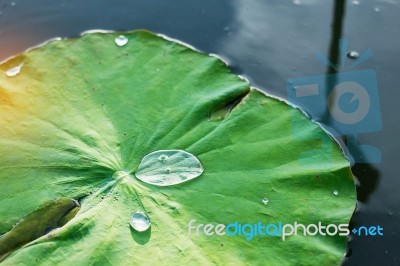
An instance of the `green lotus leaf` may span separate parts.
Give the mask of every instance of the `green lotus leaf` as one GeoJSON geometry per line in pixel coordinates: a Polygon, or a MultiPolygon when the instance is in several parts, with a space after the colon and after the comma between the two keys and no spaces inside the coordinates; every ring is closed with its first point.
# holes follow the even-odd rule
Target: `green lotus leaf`
{"type": "Polygon", "coordinates": [[[124,33],[128,42],[119,46],[114,41],[121,33],[90,33],[76,39],[54,41],[8,60],[0,65],[0,240],[2,265],[270,265],[337,265],[346,251],[347,236],[314,236],[294,235],[286,238],[256,235],[249,241],[242,235],[208,235],[188,230],[188,223],[194,219],[196,224],[264,223],[347,224],[355,207],[355,188],[349,164],[338,144],[317,125],[305,117],[301,111],[280,100],[271,97],[253,88],[244,80],[233,74],[222,61],[146,31],[124,33]],[[171,186],[157,186],[142,182],[134,176],[142,160],[147,155],[158,150],[183,150],[195,156],[204,168],[204,174],[192,180],[171,186]],[[131,228],[129,218],[136,211],[146,213],[152,224],[148,230],[139,232],[131,228]],[[70,209],[75,205],[73,199],[79,201],[81,207],[70,209]]]}

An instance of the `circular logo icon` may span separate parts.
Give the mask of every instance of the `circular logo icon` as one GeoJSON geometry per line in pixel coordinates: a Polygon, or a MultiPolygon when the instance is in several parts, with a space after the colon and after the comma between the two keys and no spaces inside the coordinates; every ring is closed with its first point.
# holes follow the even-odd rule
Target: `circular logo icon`
{"type": "Polygon", "coordinates": [[[359,84],[354,82],[343,82],[336,85],[330,93],[328,99],[328,108],[331,115],[335,120],[343,124],[355,124],[363,120],[368,113],[370,109],[371,104],[369,95],[365,88],[359,84]],[[358,107],[355,111],[351,112],[346,112],[342,110],[339,103],[340,99],[343,95],[349,93],[353,95],[350,104],[357,100],[359,101],[358,107]]]}

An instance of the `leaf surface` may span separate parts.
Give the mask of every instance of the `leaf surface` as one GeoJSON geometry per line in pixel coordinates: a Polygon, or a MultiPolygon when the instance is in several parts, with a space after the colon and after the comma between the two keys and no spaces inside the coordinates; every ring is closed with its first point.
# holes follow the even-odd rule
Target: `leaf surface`
{"type": "Polygon", "coordinates": [[[253,88],[249,84],[230,72],[229,68],[218,59],[144,31],[125,33],[129,43],[120,47],[113,42],[118,33],[91,33],[76,39],[55,41],[11,59],[0,66],[0,73],[23,64],[19,74],[12,77],[0,75],[0,234],[5,234],[20,220],[42,207],[61,198],[80,199],[81,207],[77,215],[63,226],[19,248],[4,259],[3,265],[35,264],[46,265],[246,265],[339,265],[345,251],[347,239],[342,236],[292,236],[283,241],[280,237],[258,236],[249,241],[243,236],[212,236],[188,234],[188,222],[195,218],[197,224],[264,223],[348,223],[355,206],[355,188],[349,165],[340,148],[318,125],[310,121],[298,110],[253,88]],[[184,150],[196,156],[204,167],[204,172],[200,177],[177,185],[161,187],[142,182],[134,176],[144,156],[159,150],[184,150]],[[136,211],[144,211],[152,221],[150,229],[139,234],[129,226],[129,216],[136,211]],[[297,133],[292,130],[292,123],[297,123],[297,133]],[[262,201],[265,197],[270,201],[266,206],[262,201]]]}

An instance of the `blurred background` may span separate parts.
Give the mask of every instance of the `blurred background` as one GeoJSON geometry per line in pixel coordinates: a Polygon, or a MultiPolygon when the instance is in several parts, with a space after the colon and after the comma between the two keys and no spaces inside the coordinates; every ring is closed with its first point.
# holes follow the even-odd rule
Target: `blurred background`
{"type": "MultiPolygon", "coordinates": [[[[187,1],[171,0],[123,0],[115,1],[107,0],[63,1],[59,0],[11,1],[0,0],[0,61],[54,37],[77,37],[85,30],[100,29],[123,31],[135,29],[146,29],[175,38],[190,44],[202,51],[220,55],[227,61],[234,72],[246,76],[254,85],[270,93],[286,99],[288,94],[287,80],[331,74],[343,71],[375,70],[377,94],[370,99],[380,105],[374,112],[375,118],[381,123],[381,127],[343,137],[342,142],[348,145],[351,138],[354,149],[350,149],[355,163],[352,169],[359,182],[357,189],[358,197],[358,206],[350,225],[356,227],[378,225],[384,228],[384,236],[367,237],[355,236],[350,238],[348,250],[343,265],[400,265],[400,192],[400,180],[396,166],[400,149],[399,116],[400,85],[397,76],[400,72],[400,0],[336,0],[329,1],[307,0],[218,0],[187,1]],[[380,155],[371,161],[363,152],[362,145],[372,146],[380,155]],[[372,56],[352,69],[348,68],[368,49],[372,52],[372,56]],[[325,56],[332,64],[315,59],[318,53],[325,56]],[[347,46],[340,49],[339,39],[347,39],[347,46]],[[342,63],[340,67],[334,68],[335,63],[342,63]]],[[[312,107],[290,97],[291,101],[309,111],[312,118],[334,130],[326,117],[312,114],[312,107]]]]}

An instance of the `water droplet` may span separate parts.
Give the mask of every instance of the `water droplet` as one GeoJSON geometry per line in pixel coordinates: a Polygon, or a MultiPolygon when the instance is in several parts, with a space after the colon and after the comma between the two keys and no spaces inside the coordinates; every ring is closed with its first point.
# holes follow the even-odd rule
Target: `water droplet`
{"type": "Polygon", "coordinates": [[[11,4],[9,4],[13,7],[16,6],[16,2],[11,2],[11,4]]]}
{"type": "Polygon", "coordinates": [[[380,12],[380,8],[379,7],[375,7],[374,10],[376,12],[380,12]]]}
{"type": "Polygon", "coordinates": [[[347,57],[350,59],[357,59],[359,56],[358,52],[354,51],[351,51],[347,53],[347,57]]]}
{"type": "Polygon", "coordinates": [[[293,4],[298,5],[302,4],[301,3],[301,1],[299,0],[293,0],[293,4]]]}
{"type": "Polygon", "coordinates": [[[145,231],[150,228],[151,223],[149,217],[144,213],[140,211],[135,211],[130,217],[130,224],[132,227],[134,229],[139,232],[141,232],[145,231]]]}
{"type": "Polygon", "coordinates": [[[355,5],[359,5],[360,3],[360,1],[356,0],[352,1],[352,4],[355,5]]]}
{"type": "Polygon", "coordinates": [[[128,38],[122,35],[119,35],[119,36],[115,38],[115,44],[118,46],[125,46],[128,42],[128,38]]]}
{"type": "Polygon", "coordinates": [[[143,158],[138,168],[138,170],[135,174],[138,179],[146,183],[159,186],[166,186],[175,185],[195,178],[199,176],[203,173],[204,169],[200,161],[193,155],[185,151],[179,150],[161,150],[150,153],[143,158]]]}
{"type": "Polygon", "coordinates": [[[336,190],[334,190],[333,193],[335,196],[338,196],[339,192],[336,190]]]}
{"type": "Polygon", "coordinates": [[[269,201],[268,198],[263,198],[262,201],[263,204],[266,205],[267,205],[269,201]]]}
{"type": "Polygon", "coordinates": [[[163,162],[167,161],[169,157],[167,155],[163,154],[164,155],[160,155],[158,158],[158,160],[163,162]]]}
{"type": "Polygon", "coordinates": [[[19,74],[22,68],[23,64],[22,62],[21,64],[6,71],[5,74],[5,75],[9,77],[13,77],[19,74]]]}

